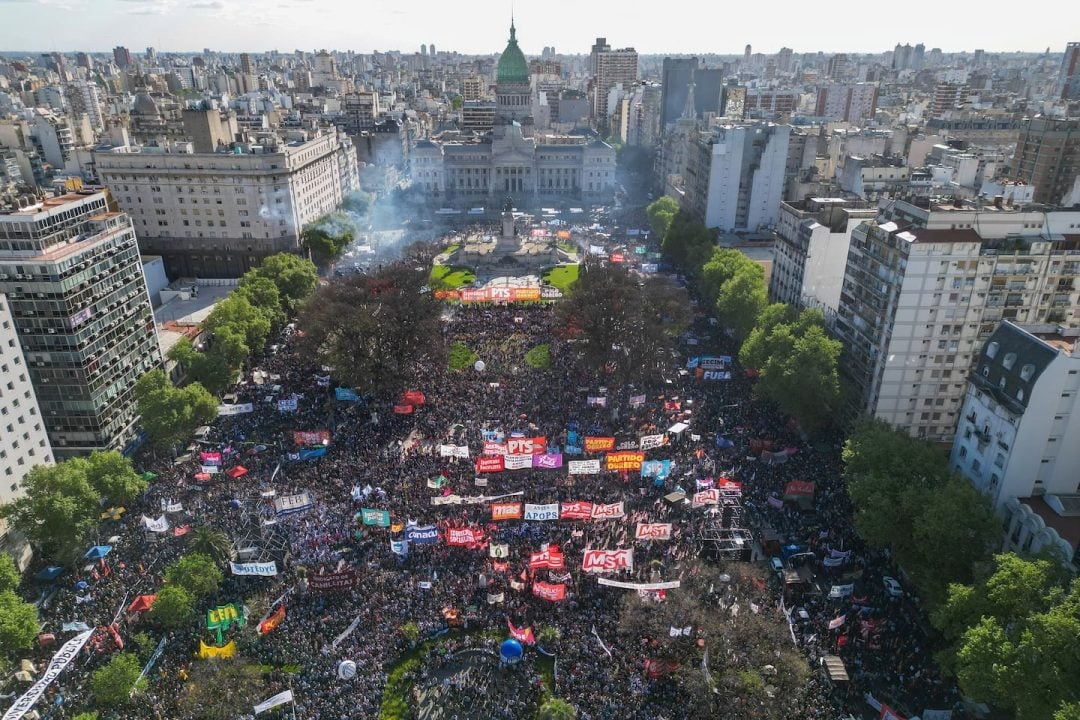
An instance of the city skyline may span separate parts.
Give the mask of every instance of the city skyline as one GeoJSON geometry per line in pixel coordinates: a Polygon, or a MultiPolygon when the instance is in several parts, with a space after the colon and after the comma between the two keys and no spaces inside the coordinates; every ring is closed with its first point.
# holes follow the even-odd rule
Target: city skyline
{"type": "MultiPolygon", "coordinates": [[[[358,8],[337,0],[278,0],[268,9],[245,0],[203,0],[182,4],[174,0],[111,0],[92,4],[87,0],[0,0],[9,21],[0,28],[0,46],[7,51],[74,51],[107,52],[117,44],[139,51],[149,45],[163,52],[197,52],[207,47],[225,52],[258,52],[324,48],[365,53],[386,50],[417,51],[422,43],[466,54],[497,53],[511,18],[511,2],[487,0],[464,15],[456,6],[422,0],[404,8],[383,0],[358,8]],[[326,23],[329,13],[338,13],[342,22],[326,23]]],[[[543,13],[518,6],[515,14],[523,52],[537,56],[543,47],[552,45],[565,54],[584,54],[597,36],[607,37],[614,47],[633,46],[642,54],[740,54],[747,43],[757,52],[776,53],[782,46],[809,53],[825,46],[828,52],[885,53],[897,43],[922,43],[928,48],[939,47],[945,52],[970,52],[979,47],[989,52],[1060,52],[1074,35],[1068,23],[1018,26],[1004,21],[1014,9],[996,0],[966,18],[962,37],[949,24],[927,23],[922,15],[889,17],[888,30],[867,32],[868,24],[860,14],[830,17],[828,38],[808,35],[805,6],[787,2],[763,24],[753,10],[737,7],[706,7],[693,11],[694,22],[687,22],[687,14],[660,14],[644,23],[640,15],[615,16],[600,6],[554,0],[543,13]],[[572,10],[574,23],[566,22],[572,10]]],[[[1052,0],[1047,11],[1066,13],[1065,3],[1052,0]]]]}

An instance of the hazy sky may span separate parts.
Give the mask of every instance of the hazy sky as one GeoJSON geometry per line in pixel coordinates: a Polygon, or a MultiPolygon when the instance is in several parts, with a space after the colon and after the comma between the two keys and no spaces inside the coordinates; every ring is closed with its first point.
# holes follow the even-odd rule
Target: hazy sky
{"type": "MultiPolygon", "coordinates": [[[[890,49],[898,42],[940,47],[947,52],[983,48],[989,51],[1063,51],[1067,41],[1080,41],[1080,9],[1074,0],[1035,0],[1031,3],[991,0],[965,5],[947,4],[935,15],[933,4],[816,2],[787,0],[749,2],[708,0],[602,2],[598,0],[550,0],[516,4],[519,43],[527,54],[538,54],[544,46],[554,45],[559,52],[587,53],[596,36],[605,36],[613,47],[635,46],[640,53],[741,53],[746,42],[757,52],[771,53],[786,45],[796,51],[877,52],[890,49]]],[[[136,53],[151,45],[160,51],[213,49],[225,51],[308,50],[323,48],[369,52],[373,50],[418,50],[421,43],[468,53],[495,53],[504,47],[511,11],[509,0],[179,0],[0,0],[0,50],[107,50],[122,44],[136,53]]]]}

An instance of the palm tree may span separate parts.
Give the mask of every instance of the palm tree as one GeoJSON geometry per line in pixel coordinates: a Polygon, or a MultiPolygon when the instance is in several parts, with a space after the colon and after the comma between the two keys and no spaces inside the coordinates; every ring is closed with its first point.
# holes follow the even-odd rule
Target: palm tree
{"type": "Polygon", "coordinates": [[[220,530],[207,526],[199,526],[190,533],[190,549],[194,552],[204,553],[215,559],[216,562],[225,563],[231,559],[231,543],[226,533],[220,530]]]}
{"type": "Polygon", "coordinates": [[[577,716],[577,712],[573,705],[561,699],[555,698],[551,698],[543,703],[539,710],[538,716],[539,720],[576,720],[577,716]]]}

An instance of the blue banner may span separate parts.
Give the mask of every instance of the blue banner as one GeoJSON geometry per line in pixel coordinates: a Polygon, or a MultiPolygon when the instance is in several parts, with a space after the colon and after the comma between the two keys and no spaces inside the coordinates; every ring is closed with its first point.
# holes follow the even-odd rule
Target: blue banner
{"type": "Polygon", "coordinates": [[[298,459],[302,461],[312,459],[319,458],[325,456],[327,452],[327,447],[316,447],[314,448],[305,448],[300,450],[298,459]]]}
{"type": "Polygon", "coordinates": [[[662,481],[670,475],[671,471],[671,460],[653,460],[643,462],[641,468],[641,477],[652,477],[662,481]]]}
{"type": "Polygon", "coordinates": [[[722,449],[733,448],[735,445],[733,441],[718,434],[716,437],[716,443],[717,447],[722,449]]]}
{"type": "Polygon", "coordinates": [[[337,401],[357,402],[359,401],[359,397],[355,390],[347,388],[339,388],[341,387],[335,389],[335,397],[337,401]]]}
{"type": "Polygon", "coordinates": [[[390,540],[390,546],[392,553],[403,557],[408,555],[408,541],[404,541],[390,540]]]}
{"type": "Polygon", "coordinates": [[[579,455],[583,454],[583,449],[579,446],[568,444],[564,449],[564,455],[579,455]]]}
{"type": "Polygon", "coordinates": [[[406,538],[408,542],[419,544],[431,544],[438,542],[438,529],[434,526],[425,526],[421,527],[413,526],[406,529],[406,538]]]}

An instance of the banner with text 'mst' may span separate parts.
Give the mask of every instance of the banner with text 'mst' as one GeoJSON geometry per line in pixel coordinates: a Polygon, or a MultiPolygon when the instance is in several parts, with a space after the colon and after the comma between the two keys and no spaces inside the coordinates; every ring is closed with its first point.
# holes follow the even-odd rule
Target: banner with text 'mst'
{"type": "Polygon", "coordinates": [[[616,572],[620,570],[633,571],[633,549],[621,549],[619,550],[586,550],[583,557],[582,569],[586,572],[601,573],[616,572]]]}
{"type": "Polygon", "coordinates": [[[593,504],[592,510],[591,519],[597,521],[625,518],[624,501],[607,504],[597,503],[593,504]]]}
{"type": "Polygon", "coordinates": [[[672,524],[666,523],[638,523],[636,527],[635,539],[640,540],[670,540],[672,531],[672,524]]]}

